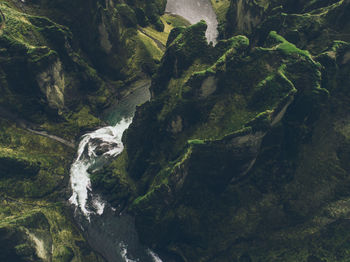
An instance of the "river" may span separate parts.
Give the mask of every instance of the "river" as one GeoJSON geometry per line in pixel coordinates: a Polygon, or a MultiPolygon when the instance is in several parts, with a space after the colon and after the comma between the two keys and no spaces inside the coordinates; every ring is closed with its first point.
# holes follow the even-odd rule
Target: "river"
{"type": "MultiPolygon", "coordinates": [[[[99,253],[109,262],[163,262],[153,251],[142,245],[139,241],[135,226],[134,218],[128,214],[118,213],[118,207],[112,207],[99,195],[93,192],[88,171],[91,168],[97,169],[103,165],[106,161],[110,161],[118,156],[123,150],[122,135],[131,123],[136,107],[150,99],[150,81],[143,81],[136,83],[137,87],[131,85],[130,89],[134,91],[105,113],[103,118],[110,125],[83,135],[78,146],[77,156],[71,167],[70,174],[70,183],[72,191],[72,195],[68,201],[75,207],[75,218],[92,248],[99,253]]],[[[215,44],[218,33],[216,17],[209,0],[169,0],[165,11],[182,16],[192,23],[195,23],[203,19],[207,22],[208,28],[206,35],[208,42],[212,42],[215,44]]]]}
{"type": "Polygon", "coordinates": [[[150,93],[149,91],[150,81],[146,81],[137,83],[138,87],[131,87],[134,91],[122,100],[115,106],[107,111],[103,117],[110,125],[84,135],[81,139],[78,148],[77,156],[71,167],[70,173],[71,177],[70,181],[72,190],[72,195],[68,201],[75,206],[75,219],[80,226],[86,238],[93,249],[99,253],[109,262],[161,262],[161,260],[154,252],[140,244],[135,227],[134,218],[127,214],[117,213],[118,207],[113,207],[103,200],[101,196],[93,192],[88,171],[90,167],[97,168],[102,165],[105,161],[109,161],[118,156],[123,150],[122,135],[131,123],[137,105],[139,105],[150,99],[150,93]]]}

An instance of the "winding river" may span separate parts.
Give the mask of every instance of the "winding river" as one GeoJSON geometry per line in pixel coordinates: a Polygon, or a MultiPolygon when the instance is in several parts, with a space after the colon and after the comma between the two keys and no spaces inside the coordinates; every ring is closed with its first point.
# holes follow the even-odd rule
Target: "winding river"
{"type": "MultiPolygon", "coordinates": [[[[70,181],[72,192],[69,202],[75,207],[75,218],[92,248],[99,253],[109,262],[162,262],[156,253],[141,244],[138,238],[133,217],[127,214],[119,213],[118,207],[113,207],[92,190],[91,183],[88,171],[92,169],[98,169],[107,161],[109,161],[116,157],[123,151],[124,147],[122,141],[123,132],[128,128],[131,123],[136,107],[150,99],[150,93],[149,91],[150,81],[137,82],[137,88],[134,86],[129,88],[136,90],[123,99],[114,107],[108,110],[104,117],[110,126],[107,126],[86,134],[82,136],[78,149],[76,158],[71,167],[70,174],[71,176],[70,181]]],[[[216,17],[209,0],[168,0],[166,11],[167,12],[182,16],[192,23],[195,23],[201,20],[205,20],[209,26],[206,35],[208,41],[215,44],[218,33],[216,17]]]]}

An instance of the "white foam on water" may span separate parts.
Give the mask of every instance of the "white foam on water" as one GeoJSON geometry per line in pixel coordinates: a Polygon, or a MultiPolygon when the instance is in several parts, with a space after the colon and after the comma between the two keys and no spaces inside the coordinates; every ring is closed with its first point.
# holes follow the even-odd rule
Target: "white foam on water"
{"type": "Polygon", "coordinates": [[[128,254],[127,245],[125,243],[121,242],[119,245],[119,246],[121,250],[121,255],[124,261],[127,262],[139,262],[139,259],[135,260],[128,258],[128,254]]]}
{"type": "MultiPolygon", "coordinates": [[[[69,200],[71,204],[75,205],[76,209],[82,213],[89,223],[97,222],[96,218],[101,219],[96,225],[98,231],[105,235],[105,240],[112,246],[112,252],[107,245],[106,248],[95,244],[95,248],[103,254],[107,254],[111,251],[114,257],[108,257],[108,261],[139,262],[163,262],[156,254],[143,246],[128,235],[122,230],[117,227],[115,231],[111,228],[106,229],[111,231],[109,235],[104,227],[110,223],[105,219],[112,219],[107,211],[104,217],[97,217],[103,214],[107,204],[100,195],[92,192],[91,182],[88,171],[91,168],[96,169],[111,158],[115,157],[123,151],[124,147],[121,139],[124,132],[132,122],[132,115],[137,105],[150,99],[150,95],[148,90],[149,84],[142,86],[142,89],[134,93],[126,103],[121,102],[119,110],[113,109],[117,112],[125,112],[125,106],[130,112],[123,114],[124,118],[114,126],[107,126],[86,134],[81,139],[77,152],[77,156],[71,167],[70,174],[70,182],[72,190],[72,195],[69,200]],[[113,234],[116,232],[123,234],[117,236],[113,234]],[[134,248],[127,248],[130,243],[134,248]],[[135,243],[137,247],[137,251],[135,250],[135,243]]],[[[110,207],[112,212],[117,212],[116,208],[110,207]]],[[[82,230],[89,230],[88,227],[81,226],[82,230]]],[[[120,119],[118,114],[113,119],[120,119]]],[[[115,217],[124,216],[121,213],[115,217]]],[[[132,230],[126,232],[132,235],[132,230]]]]}
{"type": "Polygon", "coordinates": [[[153,260],[153,262],[163,262],[156,253],[155,253],[151,250],[149,249],[147,250],[149,254],[153,260]]]}
{"type": "Polygon", "coordinates": [[[93,132],[84,135],[79,145],[78,150],[77,157],[71,167],[70,173],[71,177],[70,180],[72,191],[72,195],[69,200],[69,202],[79,208],[88,219],[91,213],[102,215],[105,207],[105,203],[100,196],[92,193],[90,177],[89,176],[88,170],[96,161],[100,157],[105,156],[114,157],[118,155],[123,151],[124,147],[121,140],[124,132],[132,122],[132,117],[121,121],[114,126],[109,126],[101,128],[93,132]],[[95,151],[97,147],[96,140],[98,140],[100,147],[112,145],[102,156],[98,156],[95,151]],[[91,206],[87,205],[91,197],[91,206]]]}

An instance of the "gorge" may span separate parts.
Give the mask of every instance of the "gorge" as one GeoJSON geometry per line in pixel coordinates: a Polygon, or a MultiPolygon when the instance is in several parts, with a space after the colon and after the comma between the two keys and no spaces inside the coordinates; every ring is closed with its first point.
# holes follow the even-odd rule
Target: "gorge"
{"type": "Polygon", "coordinates": [[[83,0],[0,0],[0,261],[19,262],[155,262],[328,262],[349,260],[350,216],[350,107],[350,0],[281,1],[231,0],[83,0]]]}
{"type": "MultiPolygon", "coordinates": [[[[77,154],[77,158],[73,164],[70,171],[71,176],[70,182],[73,194],[69,200],[70,203],[76,206],[75,215],[77,221],[83,229],[88,241],[94,250],[102,254],[105,259],[110,262],[128,262],[141,261],[162,262],[162,260],[152,251],[142,246],[139,242],[133,218],[129,215],[120,213],[118,218],[115,213],[118,208],[111,207],[104,201],[100,195],[94,193],[91,184],[89,171],[93,165],[96,173],[102,164],[118,156],[124,149],[121,139],[124,132],[132,122],[132,118],[137,106],[142,104],[151,98],[147,94],[150,83],[137,89],[118,103],[109,114],[109,122],[115,125],[101,128],[93,132],[83,135],[79,147],[77,154]],[[108,209],[105,214],[103,214],[106,208],[108,209]]],[[[165,11],[172,14],[181,16],[191,22],[192,24],[203,20],[209,25],[206,34],[208,42],[216,42],[217,32],[217,23],[216,16],[209,1],[183,1],[183,2],[168,0],[165,11]],[[186,10],[192,10],[197,12],[186,12],[186,10]]]]}

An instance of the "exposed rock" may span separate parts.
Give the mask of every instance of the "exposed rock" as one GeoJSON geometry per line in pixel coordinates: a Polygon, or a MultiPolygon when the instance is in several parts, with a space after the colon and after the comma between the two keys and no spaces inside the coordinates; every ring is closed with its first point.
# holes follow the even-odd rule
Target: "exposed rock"
{"type": "Polygon", "coordinates": [[[209,96],[215,92],[217,88],[217,79],[214,78],[216,77],[211,76],[207,78],[206,78],[203,82],[201,86],[201,91],[200,98],[205,98],[209,96]]]}
{"type": "MultiPolygon", "coordinates": [[[[10,4],[0,3],[0,105],[15,113],[3,114],[0,125],[0,245],[0,261],[103,261],[100,256],[92,252],[62,206],[71,162],[75,153],[62,144],[24,129],[10,115],[18,115],[42,129],[41,134],[57,134],[69,140],[101,124],[94,115],[108,105],[119,89],[143,74],[153,75],[152,99],[137,109],[133,123],[122,138],[127,150],[104,167],[91,170],[91,182],[118,211],[126,211],[134,214],[141,240],[169,261],[233,262],[266,261],[346,261],[350,260],[347,243],[350,239],[350,149],[350,75],[349,0],[281,1],[231,0],[228,10],[219,10],[219,6],[227,8],[227,2],[212,1],[220,21],[221,40],[216,46],[208,45],[205,35],[208,25],[203,21],[189,27],[175,28],[167,39],[164,57],[154,41],[171,23],[163,23],[166,0],[105,1],[33,0],[25,3],[9,0],[10,4]],[[138,26],[149,26],[141,30],[148,34],[138,32],[138,26]]],[[[100,156],[117,145],[96,140],[91,145],[100,156]]],[[[112,245],[108,255],[112,261],[115,250],[112,245]]],[[[97,237],[97,245],[104,245],[97,237]]]]}
{"type": "Polygon", "coordinates": [[[171,122],[171,131],[173,134],[180,133],[183,129],[182,118],[179,116],[177,116],[176,119],[171,122]]]}
{"type": "Polygon", "coordinates": [[[101,139],[97,138],[93,139],[91,139],[91,145],[88,145],[94,148],[95,148],[94,151],[97,155],[102,155],[107,152],[114,148],[121,146],[117,143],[107,143],[101,139]]]}
{"type": "Polygon", "coordinates": [[[62,68],[62,64],[58,59],[44,71],[38,74],[36,78],[39,86],[41,90],[45,95],[50,107],[56,109],[62,110],[64,107],[64,101],[65,85],[64,74],[62,68]]]}
{"type": "Polygon", "coordinates": [[[174,31],[167,45],[167,50],[152,85],[153,100],[138,109],[133,123],[124,138],[126,149],[124,160],[115,162],[109,167],[120,177],[129,177],[129,187],[137,187],[129,197],[129,208],[136,216],[136,221],[142,240],[166,256],[175,257],[180,261],[284,261],[333,260],[336,253],[341,252],[343,261],[347,260],[346,249],[329,236],[348,226],[342,219],[347,212],[348,185],[348,165],[343,161],[349,157],[346,112],[348,108],[348,43],[335,40],[330,31],[345,32],[343,28],[329,22],[336,13],[341,20],[347,9],[347,1],[322,1],[293,3],[289,1],[232,1],[227,21],[235,32],[227,30],[227,36],[239,33],[249,34],[252,42],[242,35],[220,41],[215,48],[207,48],[201,41],[197,44],[207,54],[192,53],[195,46],[188,34],[203,34],[200,26],[174,31]],[[338,251],[331,253],[324,245],[338,251]],[[315,44],[324,38],[320,46],[315,44]],[[322,31],[320,38],[315,35],[322,31]]]}

